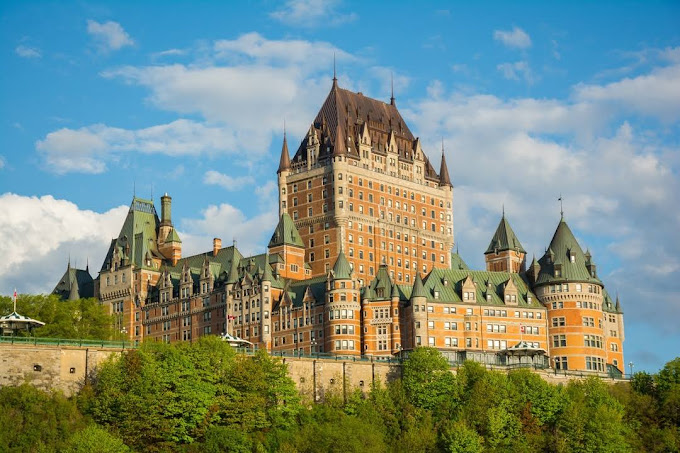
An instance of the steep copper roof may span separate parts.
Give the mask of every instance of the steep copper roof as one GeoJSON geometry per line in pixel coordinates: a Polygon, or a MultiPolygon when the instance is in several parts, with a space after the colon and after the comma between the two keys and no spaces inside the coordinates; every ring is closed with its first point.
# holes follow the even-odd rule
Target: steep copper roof
{"type": "MultiPolygon", "coordinates": [[[[393,135],[400,160],[413,161],[417,139],[413,135],[394,103],[387,103],[338,87],[335,79],[331,89],[315,118],[307,136],[302,141],[293,158],[294,163],[306,160],[306,151],[308,135],[315,133],[320,143],[319,159],[341,154],[359,158],[358,139],[365,127],[372,138],[374,151],[378,153],[385,153],[387,145],[393,135]]],[[[425,177],[439,182],[439,176],[425,155],[425,177]]]]}
{"type": "Polygon", "coordinates": [[[287,142],[286,135],[284,131],[284,135],[282,148],[279,167],[277,173],[285,170],[289,170],[291,165],[290,162],[289,152],[287,142]]]}

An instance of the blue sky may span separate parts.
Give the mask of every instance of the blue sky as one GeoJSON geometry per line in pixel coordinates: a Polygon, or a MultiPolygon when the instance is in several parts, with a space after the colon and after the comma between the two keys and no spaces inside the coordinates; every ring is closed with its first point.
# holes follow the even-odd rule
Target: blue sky
{"type": "Polygon", "coordinates": [[[436,165],[442,137],[454,185],[455,238],[468,265],[479,268],[503,207],[528,253],[541,256],[559,220],[558,195],[563,194],[565,217],[584,248],[590,249],[609,292],[619,294],[626,316],[625,362],[633,360],[636,369],[656,370],[680,352],[680,262],[678,194],[680,190],[680,4],[671,2],[612,2],[559,4],[554,2],[357,2],[294,0],[286,2],[3,2],[0,8],[0,230],[0,294],[50,291],[62,273],[69,255],[81,268],[88,259],[95,277],[111,238],[117,234],[133,194],[157,199],[164,191],[173,196],[173,218],[189,254],[210,249],[212,236],[233,241],[246,253],[261,253],[276,222],[275,175],[285,120],[291,147],[296,147],[331,87],[334,55],[340,86],[388,101],[392,74],[398,107],[436,165]]]}

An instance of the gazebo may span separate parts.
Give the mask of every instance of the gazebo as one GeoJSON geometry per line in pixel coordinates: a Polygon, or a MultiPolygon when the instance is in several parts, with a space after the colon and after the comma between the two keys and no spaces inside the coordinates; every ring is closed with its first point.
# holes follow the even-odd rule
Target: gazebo
{"type": "Polygon", "coordinates": [[[235,336],[231,335],[228,333],[222,333],[219,338],[224,341],[228,341],[229,345],[235,348],[252,347],[253,343],[235,336]]]}
{"type": "Polygon", "coordinates": [[[26,331],[30,332],[34,329],[45,325],[45,323],[17,313],[16,308],[16,290],[13,299],[14,304],[13,308],[13,312],[8,315],[2,316],[0,318],[0,331],[3,336],[11,335],[15,335],[21,331],[26,331]]]}
{"type": "Polygon", "coordinates": [[[544,368],[548,367],[548,358],[546,354],[547,352],[545,349],[534,347],[525,341],[521,341],[517,344],[504,350],[499,351],[499,356],[503,357],[506,365],[513,366],[527,366],[544,368]]]}

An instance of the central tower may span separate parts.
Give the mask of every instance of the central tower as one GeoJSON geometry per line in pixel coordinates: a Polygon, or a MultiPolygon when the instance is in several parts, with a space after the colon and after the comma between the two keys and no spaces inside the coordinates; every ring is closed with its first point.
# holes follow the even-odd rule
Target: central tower
{"type": "Polygon", "coordinates": [[[331,90],[291,160],[285,134],[278,171],[279,211],[290,215],[306,247],[305,261],[310,264],[314,276],[328,274],[342,249],[362,286],[372,280],[381,264],[386,264],[395,283],[414,283],[416,272],[425,273],[435,268],[448,268],[453,244],[453,191],[443,150],[439,175],[421,148],[420,139],[413,136],[398,110],[393,97],[386,103],[340,88],[334,77],[331,90]]]}

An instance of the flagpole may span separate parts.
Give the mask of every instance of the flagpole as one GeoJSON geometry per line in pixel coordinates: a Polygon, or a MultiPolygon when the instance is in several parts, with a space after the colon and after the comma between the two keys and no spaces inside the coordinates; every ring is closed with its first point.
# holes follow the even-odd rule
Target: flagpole
{"type": "Polygon", "coordinates": [[[13,312],[16,312],[17,293],[17,292],[16,288],[15,288],[13,296],[13,312]]]}

